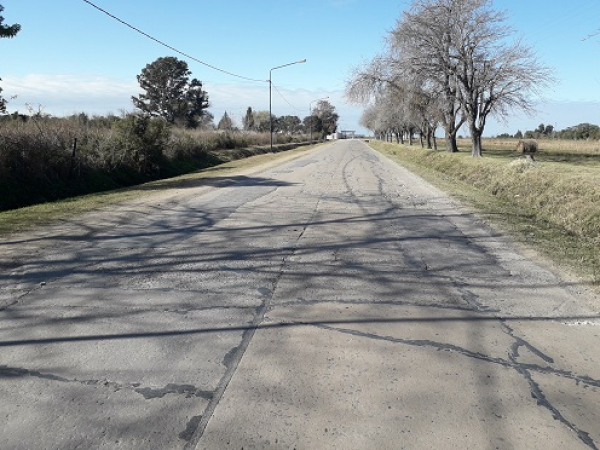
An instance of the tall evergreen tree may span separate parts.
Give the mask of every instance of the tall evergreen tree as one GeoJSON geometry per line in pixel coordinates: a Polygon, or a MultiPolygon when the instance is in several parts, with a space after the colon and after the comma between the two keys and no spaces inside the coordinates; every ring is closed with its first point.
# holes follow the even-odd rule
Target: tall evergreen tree
{"type": "Polygon", "coordinates": [[[217,127],[219,130],[230,131],[233,129],[233,122],[226,111],[225,111],[224,115],[223,115],[218,124],[217,127]]]}
{"type": "MultiPolygon", "coordinates": [[[[20,31],[21,27],[19,24],[14,24],[10,26],[3,24],[4,20],[4,17],[0,15],[0,32],[0,38],[12,38],[20,31]]],[[[4,8],[1,4],[0,7],[0,14],[1,14],[4,8]]]]}
{"type": "Polygon", "coordinates": [[[246,114],[243,120],[243,129],[246,131],[253,131],[255,128],[255,124],[254,115],[253,111],[251,107],[248,107],[246,114]]]}
{"type": "Polygon", "coordinates": [[[191,73],[186,62],[173,57],[162,57],[147,65],[137,77],[140,87],[146,92],[138,97],[132,97],[132,101],[137,108],[151,115],[162,117],[169,123],[175,123],[194,128],[198,126],[200,117],[209,106],[207,93],[202,90],[202,83],[196,79],[188,80],[191,73]]]}

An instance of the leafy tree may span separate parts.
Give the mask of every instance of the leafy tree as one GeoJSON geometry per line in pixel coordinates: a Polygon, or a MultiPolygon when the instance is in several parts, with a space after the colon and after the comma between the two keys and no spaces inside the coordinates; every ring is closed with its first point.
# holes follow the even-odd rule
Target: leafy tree
{"type": "Polygon", "coordinates": [[[225,111],[217,126],[217,129],[227,131],[231,131],[234,127],[233,121],[232,120],[229,116],[226,111],[225,111]]]}
{"type": "Polygon", "coordinates": [[[203,111],[203,113],[198,120],[198,128],[208,130],[214,130],[215,126],[214,122],[214,118],[213,114],[207,111],[203,111]]]}
{"type": "Polygon", "coordinates": [[[285,116],[282,116],[277,119],[279,131],[288,134],[297,134],[301,132],[303,128],[301,119],[296,116],[289,115],[285,116]]]}
{"type": "Polygon", "coordinates": [[[248,107],[246,114],[243,119],[243,129],[246,131],[253,131],[255,127],[255,123],[253,111],[251,107],[248,107]]]}
{"type": "Polygon", "coordinates": [[[315,115],[311,114],[311,115],[307,116],[303,119],[302,123],[306,131],[311,134],[314,134],[320,131],[323,127],[321,119],[315,115]]]}
{"type": "Polygon", "coordinates": [[[173,57],[162,57],[147,65],[137,77],[140,87],[146,92],[138,97],[132,97],[133,103],[137,108],[150,115],[162,117],[169,123],[175,123],[194,128],[198,126],[205,109],[209,107],[207,92],[202,90],[202,83],[196,79],[188,80],[191,73],[186,62],[173,57]]]}
{"type": "MultiPolygon", "coordinates": [[[[3,24],[4,20],[4,17],[0,15],[0,32],[0,38],[11,38],[15,36],[20,31],[21,27],[19,24],[14,24],[9,26],[3,24]]],[[[7,102],[0,94],[0,113],[6,113],[6,106],[7,102]]],[[[1,14],[4,8],[1,4],[0,7],[0,14],[1,14]]],[[[0,93],[2,92],[2,88],[0,88],[0,93]]]]}
{"type": "Polygon", "coordinates": [[[323,137],[336,131],[338,126],[339,115],[335,111],[335,107],[326,100],[319,100],[316,105],[311,114],[319,118],[320,122],[320,128],[315,131],[322,133],[323,137]]]}
{"type": "Polygon", "coordinates": [[[518,139],[523,139],[523,134],[521,130],[518,130],[517,133],[515,133],[514,137],[518,139]]]}
{"type": "MultiPolygon", "coordinates": [[[[253,111],[254,125],[255,130],[259,132],[269,132],[270,128],[270,118],[269,111],[253,111]]],[[[275,117],[273,122],[276,122],[275,117]]]]}

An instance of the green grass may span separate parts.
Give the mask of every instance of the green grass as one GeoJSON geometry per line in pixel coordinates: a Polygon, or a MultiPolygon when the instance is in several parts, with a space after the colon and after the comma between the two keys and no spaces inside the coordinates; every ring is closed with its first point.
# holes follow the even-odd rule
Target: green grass
{"type": "Polygon", "coordinates": [[[584,143],[578,147],[567,141],[541,142],[535,163],[527,162],[514,151],[517,141],[503,140],[484,140],[484,158],[472,158],[468,151],[468,142],[460,141],[459,146],[466,151],[453,155],[442,151],[428,151],[415,146],[411,147],[372,141],[372,147],[413,171],[475,209],[492,223],[501,227],[520,241],[534,248],[561,267],[580,277],[586,282],[600,285],[600,143],[584,143]]]}

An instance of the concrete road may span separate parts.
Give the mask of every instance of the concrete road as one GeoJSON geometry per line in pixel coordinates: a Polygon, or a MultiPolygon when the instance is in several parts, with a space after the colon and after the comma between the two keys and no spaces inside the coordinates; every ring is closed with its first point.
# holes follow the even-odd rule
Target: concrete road
{"type": "Polygon", "coordinates": [[[600,446],[600,321],[597,306],[574,285],[520,254],[508,240],[434,188],[355,140],[326,145],[275,167],[211,180],[210,185],[157,193],[148,199],[37,232],[2,240],[0,248],[0,449],[399,449],[403,448],[596,449],[600,446]]]}

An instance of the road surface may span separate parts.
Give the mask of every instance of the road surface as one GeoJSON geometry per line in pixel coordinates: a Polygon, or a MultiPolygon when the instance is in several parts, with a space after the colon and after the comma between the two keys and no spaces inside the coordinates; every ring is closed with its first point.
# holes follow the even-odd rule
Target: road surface
{"type": "Polygon", "coordinates": [[[572,284],[523,256],[506,238],[438,190],[368,148],[364,142],[350,140],[325,145],[279,165],[155,193],[144,199],[0,242],[0,449],[339,449],[464,448],[507,449],[597,449],[600,445],[600,324],[598,309],[572,284]]]}

